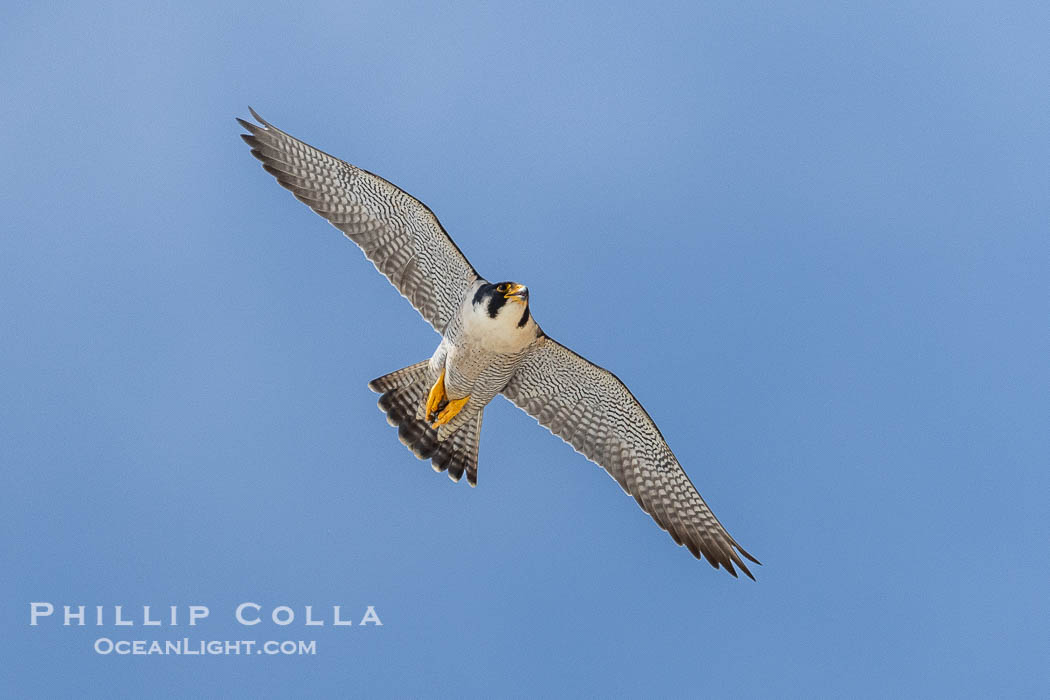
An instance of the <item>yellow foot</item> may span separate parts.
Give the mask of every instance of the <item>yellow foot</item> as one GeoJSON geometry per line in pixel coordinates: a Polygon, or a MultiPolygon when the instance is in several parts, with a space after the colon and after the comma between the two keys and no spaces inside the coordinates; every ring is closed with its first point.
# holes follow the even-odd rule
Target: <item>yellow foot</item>
{"type": "Polygon", "coordinates": [[[452,420],[469,400],[469,395],[460,399],[449,400],[447,405],[437,417],[436,421],[431,425],[435,429],[442,425],[447,423],[452,420]]]}
{"type": "Polygon", "coordinates": [[[445,392],[444,381],[445,371],[443,367],[437,380],[429,392],[426,405],[426,412],[425,417],[429,422],[432,416],[437,413],[441,404],[447,401],[447,396],[445,392]]]}

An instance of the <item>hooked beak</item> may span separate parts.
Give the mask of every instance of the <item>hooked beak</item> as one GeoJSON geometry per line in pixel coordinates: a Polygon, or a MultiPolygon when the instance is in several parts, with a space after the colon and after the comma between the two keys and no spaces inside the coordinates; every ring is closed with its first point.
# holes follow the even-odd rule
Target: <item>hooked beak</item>
{"type": "Polygon", "coordinates": [[[518,284],[512,284],[504,296],[508,300],[526,304],[528,299],[528,290],[526,286],[518,284]]]}

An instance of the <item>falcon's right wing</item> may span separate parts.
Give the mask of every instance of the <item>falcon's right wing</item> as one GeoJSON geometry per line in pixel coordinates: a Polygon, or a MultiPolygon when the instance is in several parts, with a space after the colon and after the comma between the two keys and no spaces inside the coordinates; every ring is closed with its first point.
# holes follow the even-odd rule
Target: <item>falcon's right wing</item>
{"type": "Polygon", "coordinates": [[[696,558],[705,557],[715,569],[722,565],[735,577],[734,563],[748,576],[754,578],[738,554],[758,564],[727,532],[698,493],[646,411],[617,377],[548,337],[544,336],[534,345],[503,391],[509,399],[592,461],[602,466],[679,545],[685,545],[696,558]]]}
{"type": "Polygon", "coordinates": [[[385,179],[331,156],[270,125],[251,109],[253,116],[262,126],[238,119],[239,123],[250,133],[240,135],[252,148],[251,152],[282,185],[361,247],[365,254],[440,334],[458,309],[465,292],[480,277],[445,231],[429,208],[385,179]]]}

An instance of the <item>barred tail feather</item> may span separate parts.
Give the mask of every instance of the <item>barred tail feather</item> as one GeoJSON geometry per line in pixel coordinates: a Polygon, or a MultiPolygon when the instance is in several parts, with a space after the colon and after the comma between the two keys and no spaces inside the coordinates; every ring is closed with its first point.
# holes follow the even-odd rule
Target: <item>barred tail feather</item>
{"type": "Polygon", "coordinates": [[[389,424],[398,428],[398,439],[420,459],[431,459],[435,471],[447,471],[452,481],[459,481],[466,472],[469,485],[477,486],[477,460],[482,416],[481,412],[442,441],[438,441],[438,433],[425,421],[417,418],[417,411],[429,392],[429,361],[425,360],[383,376],[369,383],[369,389],[381,395],[377,405],[385,413],[389,424]]]}

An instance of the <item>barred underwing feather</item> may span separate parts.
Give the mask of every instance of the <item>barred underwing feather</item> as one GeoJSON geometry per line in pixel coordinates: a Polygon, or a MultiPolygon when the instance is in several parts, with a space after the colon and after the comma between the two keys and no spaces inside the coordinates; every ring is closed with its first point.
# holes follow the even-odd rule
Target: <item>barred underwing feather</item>
{"type": "Polygon", "coordinates": [[[734,564],[750,578],[754,578],[739,555],[755,563],[760,563],[732,538],[705,503],[678,462],[655,424],[641,405],[618,378],[548,337],[541,337],[525,357],[503,392],[513,402],[592,461],[603,467],[678,544],[685,545],[694,556],[704,558],[716,568],[721,566],[736,577],[734,564]],[[602,416],[600,422],[594,422],[593,416],[602,416]]]}
{"type": "Polygon", "coordinates": [[[241,136],[252,148],[252,153],[279,183],[359,245],[369,259],[438,332],[443,332],[456,311],[465,292],[479,276],[427,206],[383,178],[327,154],[274,127],[251,110],[257,124],[237,119],[249,133],[241,136]]]}

